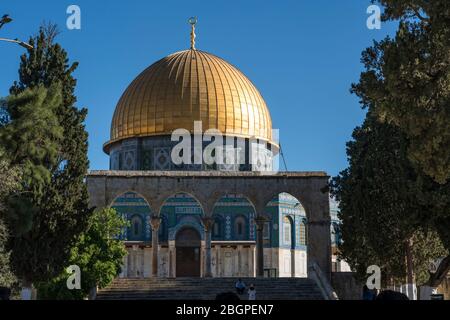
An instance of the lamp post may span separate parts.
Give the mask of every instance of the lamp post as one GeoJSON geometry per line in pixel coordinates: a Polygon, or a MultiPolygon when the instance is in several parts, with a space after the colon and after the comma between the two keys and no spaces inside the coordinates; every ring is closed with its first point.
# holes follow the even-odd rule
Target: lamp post
{"type": "MultiPolygon", "coordinates": [[[[28,43],[22,41],[17,39],[0,38],[0,41],[10,42],[11,43],[15,43],[27,49],[31,49],[34,47],[28,43]]],[[[8,16],[10,15],[4,14],[0,20],[0,29],[6,24],[11,22],[12,20],[13,19],[8,16]]]]}
{"type": "Polygon", "coordinates": [[[17,39],[0,38],[0,41],[11,42],[11,43],[15,43],[27,49],[31,49],[34,47],[28,43],[21,41],[17,39]]]}

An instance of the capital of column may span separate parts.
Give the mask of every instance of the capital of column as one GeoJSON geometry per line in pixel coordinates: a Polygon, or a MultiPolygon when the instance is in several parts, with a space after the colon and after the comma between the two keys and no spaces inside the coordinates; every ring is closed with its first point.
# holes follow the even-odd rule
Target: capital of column
{"type": "Polygon", "coordinates": [[[263,231],[265,223],[269,221],[270,220],[266,217],[262,216],[259,216],[255,218],[254,219],[256,226],[257,231],[263,231]]]}
{"type": "Polygon", "coordinates": [[[161,223],[161,218],[157,216],[152,216],[151,219],[150,223],[152,228],[152,231],[158,231],[159,228],[161,223]]]}
{"type": "Polygon", "coordinates": [[[205,229],[205,232],[209,232],[212,231],[212,228],[214,224],[214,218],[210,217],[203,217],[202,219],[203,225],[205,229]]]}

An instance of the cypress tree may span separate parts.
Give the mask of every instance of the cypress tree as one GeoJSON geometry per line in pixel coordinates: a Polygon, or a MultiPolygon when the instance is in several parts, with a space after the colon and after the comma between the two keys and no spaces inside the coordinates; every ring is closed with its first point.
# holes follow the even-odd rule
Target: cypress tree
{"type": "MultiPolygon", "coordinates": [[[[49,140],[46,161],[29,159],[27,154],[21,158],[14,149],[10,150],[14,155],[15,163],[29,162],[33,165],[41,165],[44,179],[34,186],[22,181],[29,193],[25,200],[21,197],[20,201],[12,201],[12,206],[27,206],[33,214],[31,227],[26,233],[17,233],[11,242],[11,262],[16,273],[28,285],[33,282],[48,280],[61,273],[68,261],[71,249],[77,236],[86,229],[88,219],[92,211],[88,206],[88,194],[84,179],[88,169],[87,148],[87,134],[84,123],[87,113],[87,109],[75,107],[76,99],[74,92],[77,80],[72,75],[78,63],[69,64],[67,52],[58,44],[53,41],[58,33],[55,25],[42,26],[38,35],[28,42],[34,47],[21,57],[19,73],[19,81],[14,83],[10,91],[12,96],[20,96],[30,90],[38,88],[46,88],[53,91],[56,84],[61,97],[52,111],[55,117],[55,123],[48,123],[42,128],[33,128],[37,131],[57,132],[58,136],[49,140]]],[[[9,110],[12,124],[17,117],[13,110],[9,110]]],[[[31,177],[30,182],[40,179],[38,175],[31,177]]],[[[51,104],[47,104],[47,110],[51,104]]]]}
{"type": "Polygon", "coordinates": [[[449,253],[435,228],[426,222],[423,217],[433,214],[435,207],[429,204],[433,202],[429,190],[423,186],[427,183],[435,187],[440,187],[431,178],[417,174],[407,156],[406,136],[396,127],[385,123],[380,123],[370,110],[362,126],[354,129],[353,140],[347,143],[347,151],[349,167],[332,180],[332,192],[339,202],[340,211],[339,216],[342,222],[341,229],[343,240],[339,248],[341,257],[346,260],[361,279],[367,278],[366,270],[368,266],[375,264],[381,268],[383,283],[388,286],[391,280],[397,283],[404,283],[406,276],[410,278],[408,283],[415,283],[414,278],[421,286],[431,280],[428,270],[430,260],[447,256],[449,253]],[[408,254],[413,259],[406,263],[408,254]]]}
{"type": "Polygon", "coordinates": [[[365,68],[358,84],[354,84],[354,90],[360,97],[364,105],[373,104],[375,112],[379,120],[398,127],[408,139],[408,158],[417,170],[431,177],[440,184],[446,184],[450,179],[450,152],[448,152],[450,141],[450,8],[448,0],[373,0],[384,7],[383,20],[399,22],[398,29],[395,35],[378,41],[364,51],[362,58],[365,68]]]}

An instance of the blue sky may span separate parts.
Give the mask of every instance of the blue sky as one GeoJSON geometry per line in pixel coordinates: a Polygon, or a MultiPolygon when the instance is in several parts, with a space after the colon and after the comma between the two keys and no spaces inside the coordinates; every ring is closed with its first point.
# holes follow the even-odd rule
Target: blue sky
{"type": "MultiPolygon", "coordinates": [[[[89,156],[91,169],[108,169],[109,161],[101,146],[109,137],[110,123],[116,103],[129,83],[146,67],[166,55],[189,47],[189,26],[186,20],[191,16],[198,16],[196,47],[215,54],[236,66],[247,75],[258,88],[269,106],[274,128],[280,129],[280,138],[289,171],[303,171],[322,170],[334,175],[347,166],[345,143],[350,139],[353,128],[361,123],[364,117],[357,98],[349,93],[350,84],[357,81],[362,68],[359,54],[376,39],[381,39],[395,31],[396,23],[383,24],[381,30],[370,30],[366,27],[368,0],[294,0],[266,1],[244,0],[137,1],[91,1],[71,0],[11,1],[1,0],[0,14],[8,13],[16,20],[0,30],[0,36],[25,39],[36,33],[43,20],[58,23],[62,32],[57,39],[68,52],[71,60],[81,63],[74,76],[78,79],[77,91],[78,106],[88,107],[89,112],[86,124],[89,135],[89,156]],[[66,29],[67,7],[76,3],[81,9],[81,30],[66,29]]],[[[6,96],[13,81],[17,79],[19,56],[25,49],[0,41],[0,96],[6,96]]]]}

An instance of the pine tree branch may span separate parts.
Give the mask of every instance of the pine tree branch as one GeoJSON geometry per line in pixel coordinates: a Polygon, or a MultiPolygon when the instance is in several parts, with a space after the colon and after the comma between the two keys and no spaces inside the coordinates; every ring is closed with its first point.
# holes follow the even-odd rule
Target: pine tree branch
{"type": "Polygon", "coordinates": [[[435,273],[430,273],[430,278],[428,282],[429,286],[434,288],[438,287],[447,276],[450,271],[450,255],[447,256],[447,257],[442,260],[438,268],[435,273]]]}

